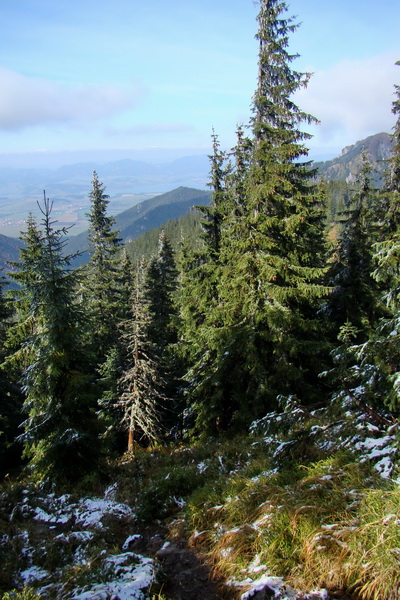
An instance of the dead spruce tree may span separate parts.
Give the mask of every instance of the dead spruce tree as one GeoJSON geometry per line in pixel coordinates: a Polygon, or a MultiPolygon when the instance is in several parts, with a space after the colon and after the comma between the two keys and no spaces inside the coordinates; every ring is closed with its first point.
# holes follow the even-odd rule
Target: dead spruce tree
{"type": "Polygon", "coordinates": [[[162,392],[163,381],[159,373],[159,365],[154,345],[149,341],[148,332],[151,318],[148,309],[148,303],[143,294],[145,270],[144,264],[142,263],[137,267],[136,279],[132,297],[131,317],[122,324],[121,342],[124,349],[125,359],[124,369],[119,381],[120,396],[116,406],[122,410],[122,423],[128,433],[128,452],[133,452],[135,442],[142,440],[149,442],[158,440],[162,431],[161,414],[161,406],[165,398],[162,392]]]}

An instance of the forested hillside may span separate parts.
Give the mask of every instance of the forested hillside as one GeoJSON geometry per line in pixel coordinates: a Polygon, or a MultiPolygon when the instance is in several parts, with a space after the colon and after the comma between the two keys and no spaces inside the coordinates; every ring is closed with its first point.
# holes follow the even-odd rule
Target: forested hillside
{"type": "MultiPolygon", "coordinates": [[[[210,193],[207,191],[181,187],[164,194],[159,195],[139,203],[129,209],[115,216],[114,229],[118,231],[121,242],[126,243],[133,239],[150,230],[164,225],[168,220],[172,220],[190,212],[195,205],[207,205],[210,201],[210,193]]],[[[88,232],[86,231],[78,235],[70,237],[67,244],[67,251],[72,254],[78,252],[83,254],[78,258],[81,264],[88,260],[88,232]]]]}
{"type": "Polygon", "coordinates": [[[258,18],[259,69],[248,127],[237,127],[235,148],[223,152],[218,135],[213,133],[210,161],[211,202],[206,193],[181,187],[178,194],[161,196],[118,217],[109,216],[106,186],[94,171],[90,195],[87,263],[73,269],[67,230],[52,219],[53,203],[44,195],[40,220],[30,214],[21,237],[24,244],[11,276],[19,287],[0,296],[1,350],[0,456],[3,480],[0,501],[0,547],[4,556],[0,584],[3,600],[32,598],[157,600],[241,598],[392,600],[398,598],[400,579],[400,494],[398,484],[398,432],[400,373],[399,316],[400,237],[400,87],[396,85],[393,107],[396,123],[381,188],[374,184],[370,155],[363,151],[351,183],[335,183],[338,201],[327,210],[329,189],[307,159],[307,126],[317,120],[292,102],[293,94],[308,82],[309,74],[294,71],[287,41],[296,27],[283,1],[261,0],[258,18]],[[146,242],[125,248],[121,238],[134,237],[156,213],[164,217],[154,220],[158,247],[150,252],[146,242]],[[197,205],[198,220],[193,213],[166,225],[163,207],[197,205]]]}

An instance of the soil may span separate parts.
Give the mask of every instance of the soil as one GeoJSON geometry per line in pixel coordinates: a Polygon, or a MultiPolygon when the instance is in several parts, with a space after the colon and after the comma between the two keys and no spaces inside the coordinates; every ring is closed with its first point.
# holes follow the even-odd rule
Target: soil
{"type": "Polygon", "coordinates": [[[184,541],[180,540],[172,540],[168,546],[159,550],[156,555],[161,567],[163,580],[162,592],[168,598],[172,600],[227,600],[229,597],[222,583],[213,578],[209,568],[201,558],[199,552],[195,549],[187,547],[184,541]]]}
{"type": "Polygon", "coordinates": [[[141,536],[130,545],[129,550],[142,552],[146,555],[154,558],[160,564],[159,588],[158,593],[168,600],[233,600],[235,596],[232,589],[227,588],[222,580],[218,580],[212,573],[210,567],[203,558],[199,549],[190,547],[182,533],[173,534],[168,530],[155,528],[142,532],[141,536]]]}

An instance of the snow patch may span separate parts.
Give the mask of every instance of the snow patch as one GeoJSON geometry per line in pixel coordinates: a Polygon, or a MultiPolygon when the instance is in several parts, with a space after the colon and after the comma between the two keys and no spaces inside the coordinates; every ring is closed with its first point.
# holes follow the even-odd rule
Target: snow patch
{"type": "Polygon", "coordinates": [[[33,566],[19,573],[20,577],[25,584],[34,583],[32,582],[40,581],[48,577],[49,573],[43,569],[33,566]]]}
{"type": "Polygon", "coordinates": [[[110,556],[105,559],[103,569],[104,575],[112,575],[112,581],[95,584],[91,586],[85,586],[84,590],[78,588],[72,592],[70,598],[74,600],[105,600],[109,598],[121,600],[145,600],[149,597],[146,591],[150,586],[154,579],[155,573],[154,565],[152,560],[130,552],[121,554],[110,556]],[[136,564],[131,564],[133,560],[136,564]]]}
{"type": "Polygon", "coordinates": [[[78,523],[85,527],[95,527],[102,528],[103,526],[102,519],[107,515],[111,515],[118,518],[129,518],[133,519],[135,516],[132,510],[127,505],[104,499],[86,499],[81,500],[75,511],[75,516],[78,523]]]}
{"type": "Polygon", "coordinates": [[[355,449],[360,453],[360,461],[362,462],[371,461],[375,463],[374,466],[375,470],[384,478],[389,479],[393,471],[395,455],[397,454],[396,439],[393,435],[387,435],[379,438],[368,437],[354,444],[355,449]]]}
{"type": "MultiPolygon", "coordinates": [[[[105,546],[99,554],[97,546],[92,544],[92,540],[97,539],[99,530],[105,540],[109,523],[125,519],[131,524],[136,516],[129,506],[115,501],[116,485],[106,489],[104,498],[84,498],[76,501],[69,495],[58,496],[51,494],[40,496],[26,492],[21,501],[12,511],[11,519],[28,519],[39,524],[40,529],[47,529],[44,538],[62,553],[66,552],[65,561],[57,572],[57,580],[54,580],[54,574],[47,571],[36,564],[36,558],[42,558],[41,553],[45,550],[45,546],[35,549],[31,547],[28,531],[23,530],[13,539],[19,538],[22,546],[20,554],[23,560],[14,574],[15,580],[28,585],[35,582],[41,582],[37,593],[60,600],[148,600],[147,590],[154,579],[157,567],[152,559],[129,552],[113,555],[114,546],[105,546]],[[64,568],[68,570],[79,565],[89,578],[84,585],[75,582],[75,590],[66,590],[61,582],[64,568]],[[70,530],[65,531],[66,524],[70,530]],[[94,569],[90,566],[94,561],[94,569]]],[[[138,534],[132,534],[126,538],[121,550],[127,550],[130,542],[142,537],[138,534]]],[[[9,544],[9,539],[3,536],[2,540],[4,544],[9,544]]]]}
{"type": "MultiPolygon", "coordinates": [[[[297,600],[300,596],[294,589],[289,586],[284,584],[283,578],[264,575],[252,582],[250,589],[241,595],[241,600],[249,600],[254,597],[257,593],[267,589],[274,594],[274,597],[278,600],[297,600]]],[[[302,600],[328,600],[329,596],[326,589],[311,591],[309,594],[301,595],[302,600]]],[[[249,585],[248,579],[239,584],[242,585],[249,585]]]]}
{"type": "Polygon", "coordinates": [[[130,544],[135,541],[141,540],[143,536],[139,534],[133,534],[127,538],[122,546],[122,550],[128,550],[130,544]]]}

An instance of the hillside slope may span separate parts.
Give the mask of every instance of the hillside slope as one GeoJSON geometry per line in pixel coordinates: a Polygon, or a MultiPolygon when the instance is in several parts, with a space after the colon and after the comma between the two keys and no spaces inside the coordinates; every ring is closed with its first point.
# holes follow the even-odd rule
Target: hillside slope
{"type": "Polygon", "coordinates": [[[334,409],[308,411],[295,403],[252,424],[250,431],[237,437],[201,440],[192,445],[183,443],[139,449],[110,463],[101,483],[94,478],[78,489],[52,489],[52,494],[28,479],[3,482],[0,486],[0,547],[3,558],[0,580],[0,594],[27,585],[26,591],[3,599],[28,600],[35,598],[62,600],[93,600],[103,598],[147,600],[265,600],[273,598],[284,600],[397,600],[399,587],[400,495],[396,471],[398,425],[380,426],[349,397],[338,400],[334,409]]]}
{"type": "Polygon", "coordinates": [[[145,231],[155,227],[159,227],[169,219],[174,219],[190,211],[193,206],[200,205],[207,205],[210,201],[210,192],[191,188],[179,187],[179,188],[138,204],[132,208],[116,216],[116,227],[124,241],[133,239],[145,231]]]}
{"type": "MultiPolygon", "coordinates": [[[[209,204],[211,196],[210,192],[193,188],[179,187],[177,189],[144,201],[121,213],[115,217],[116,221],[115,229],[119,231],[121,240],[125,242],[133,239],[146,232],[163,224],[170,219],[175,219],[189,212],[193,206],[209,204]]],[[[69,239],[67,251],[72,253],[87,250],[87,231],[69,239]]]]}
{"type": "Polygon", "coordinates": [[[19,256],[19,249],[21,246],[21,242],[19,239],[10,237],[0,234],[0,268],[7,265],[7,263],[18,260],[19,256]]]}
{"type": "Polygon", "coordinates": [[[350,183],[355,181],[361,165],[362,157],[364,150],[373,170],[375,183],[381,183],[383,174],[387,166],[387,160],[389,159],[391,151],[391,138],[389,134],[382,132],[357,142],[353,145],[345,147],[339,156],[328,161],[314,163],[314,167],[318,169],[319,175],[326,180],[342,180],[350,183]]]}

